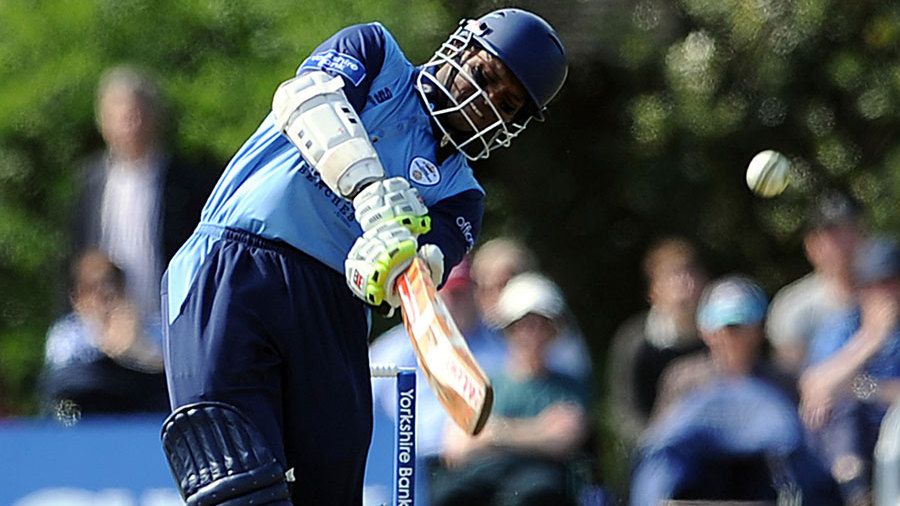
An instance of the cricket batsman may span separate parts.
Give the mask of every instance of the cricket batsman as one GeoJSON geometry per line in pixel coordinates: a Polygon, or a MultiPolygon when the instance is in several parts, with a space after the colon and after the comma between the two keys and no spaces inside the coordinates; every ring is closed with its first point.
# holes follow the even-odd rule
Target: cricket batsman
{"type": "Polygon", "coordinates": [[[394,282],[417,254],[424,259],[437,283],[474,244],[482,220],[484,192],[474,177],[468,161],[487,158],[494,149],[508,146],[532,119],[543,119],[546,104],[558,93],[567,75],[566,51],[554,29],[536,14],[517,9],[501,9],[462,23],[424,66],[411,65],[386,27],[375,23],[346,27],[320,45],[275,92],[271,112],[231,160],[204,207],[198,227],[169,264],[162,286],[166,368],[172,413],[162,427],[163,447],[184,498],[189,505],[361,505],[364,467],[373,425],[367,343],[372,307],[387,311],[400,305],[394,282]]]}

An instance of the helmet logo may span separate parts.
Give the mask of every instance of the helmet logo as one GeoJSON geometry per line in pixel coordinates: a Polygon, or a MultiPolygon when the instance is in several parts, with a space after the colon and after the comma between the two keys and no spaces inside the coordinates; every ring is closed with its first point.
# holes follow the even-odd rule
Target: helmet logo
{"type": "Polygon", "coordinates": [[[481,36],[485,34],[488,30],[487,24],[474,19],[468,21],[465,25],[465,29],[471,33],[476,36],[481,36]]]}
{"type": "Polygon", "coordinates": [[[439,183],[441,179],[441,175],[436,165],[427,159],[422,157],[415,157],[410,163],[408,175],[410,180],[422,186],[433,186],[439,183]]]}

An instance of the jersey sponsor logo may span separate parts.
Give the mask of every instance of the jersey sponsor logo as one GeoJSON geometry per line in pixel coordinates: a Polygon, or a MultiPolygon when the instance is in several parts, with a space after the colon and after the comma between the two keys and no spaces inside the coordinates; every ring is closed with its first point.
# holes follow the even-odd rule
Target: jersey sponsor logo
{"type": "Polygon", "coordinates": [[[320,174],[313,168],[304,161],[299,164],[297,169],[299,174],[303,176],[309,183],[313,184],[315,188],[319,190],[325,198],[329,200],[334,206],[336,212],[346,223],[355,223],[355,215],[354,210],[350,201],[336,194],[330,189],[327,186],[321,178],[320,174]]]}
{"type": "Polygon", "coordinates": [[[460,231],[463,235],[468,245],[467,250],[470,250],[474,247],[475,243],[472,224],[463,216],[458,216],[456,219],[456,224],[460,231]]]}
{"type": "Polygon", "coordinates": [[[393,97],[392,91],[389,87],[385,87],[375,92],[368,97],[369,102],[374,105],[378,105],[388,100],[393,97]]]}
{"type": "Polygon", "coordinates": [[[366,76],[366,70],[362,63],[352,56],[332,49],[321,53],[314,54],[307,58],[300,67],[301,69],[330,71],[341,75],[346,78],[356,86],[360,85],[366,76]]]}
{"type": "Polygon", "coordinates": [[[439,183],[441,179],[441,175],[436,165],[432,162],[422,157],[415,157],[412,161],[409,167],[409,179],[418,184],[424,186],[433,186],[439,183]]]}

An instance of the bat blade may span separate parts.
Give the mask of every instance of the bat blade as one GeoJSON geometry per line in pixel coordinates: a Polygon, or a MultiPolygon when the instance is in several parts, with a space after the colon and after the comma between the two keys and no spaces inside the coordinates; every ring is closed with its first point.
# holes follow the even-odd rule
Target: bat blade
{"type": "Polygon", "coordinates": [[[417,258],[399,279],[397,285],[400,296],[403,321],[409,335],[421,369],[433,391],[449,415],[459,427],[471,435],[476,435],[482,430],[490,414],[493,398],[493,392],[490,381],[473,356],[445,305],[438,295],[427,269],[421,259],[417,258]]]}

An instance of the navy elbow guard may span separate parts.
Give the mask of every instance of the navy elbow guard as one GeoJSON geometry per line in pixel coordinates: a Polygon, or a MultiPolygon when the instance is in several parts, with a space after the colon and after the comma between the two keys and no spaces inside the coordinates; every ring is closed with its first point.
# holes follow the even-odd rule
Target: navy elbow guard
{"type": "Polygon", "coordinates": [[[282,465],[276,459],[259,431],[251,421],[232,406],[216,402],[204,402],[183,406],[174,411],[163,424],[161,438],[170,467],[187,506],[215,506],[262,505],[291,506],[290,494],[282,465]]]}

